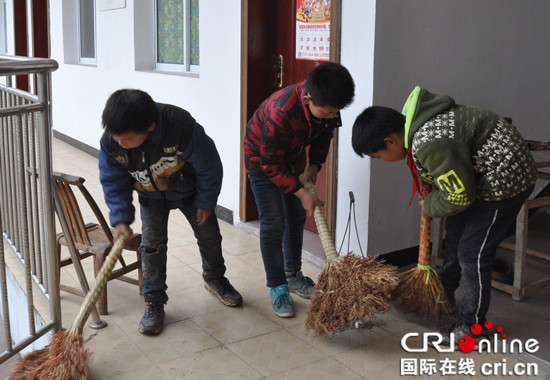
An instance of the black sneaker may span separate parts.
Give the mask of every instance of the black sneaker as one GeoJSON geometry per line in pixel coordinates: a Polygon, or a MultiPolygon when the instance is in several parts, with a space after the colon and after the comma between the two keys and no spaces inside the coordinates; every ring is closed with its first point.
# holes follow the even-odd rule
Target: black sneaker
{"type": "Polygon", "coordinates": [[[458,348],[459,340],[463,337],[467,336],[472,338],[476,345],[478,341],[487,337],[487,334],[473,334],[470,326],[463,323],[455,322],[443,328],[440,331],[441,337],[441,341],[439,341],[439,337],[435,336],[430,336],[428,339],[429,344],[433,346],[438,346],[441,348],[446,349],[450,348],[451,344],[451,334],[455,335],[454,336],[454,349],[458,348]]]}
{"type": "Polygon", "coordinates": [[[144,314],[139,324],[139,332],[146,335],[157,335],[162,331],[164,318],[165,318],[164,303],[162,302],[155,303],[151,302],[146,302],[146,306],[144,314]]]}
{"type": "Polygon", "coordinates": [[[209,281],[205,281],[204,285],[206,290],[218,297],[221,303],[227,306],[231,306],[232,307],[241,305],[243,303],[243,299],[239,292],[232,286],[227,278],[223,277],[221,279],[209,281]]]}

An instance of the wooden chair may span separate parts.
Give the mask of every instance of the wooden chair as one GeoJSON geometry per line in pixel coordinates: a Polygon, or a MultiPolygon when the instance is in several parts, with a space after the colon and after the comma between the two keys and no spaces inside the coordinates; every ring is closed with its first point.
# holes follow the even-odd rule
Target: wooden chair
{"type": "MultiPolygon", "coordinates": [[[[85,178],[54,172],[54,182],[61,201],[62,208],[67,220],[68,227],[78,253],[80,260],[93,255],[94,271],[96,277],[103,263],[113,244],[113,234],[95,201],[83,184],[85,178]],[[98,223],[93,222],[85,224],[77,199],[73,191],[74,187],[78,188],[94,214],[98,223]]],[[[112,273],[109,280],[118,279],[138,286],[141,295],[142,287],[141,259],[138,250],[141,239],[141,234],[133,234],[124,247],[124,249],[136,252],[137,260],[127,265],[122,256],[119,261],[120,265],[112,273]],[[134,270],[138,270],[138,279],[131,278],[125,275],[134,270]]],[[[57,252],[60,268],[72,264],[72,258],[61,259],[61,245],[68,246],[64,232],[56,235],[57,247],[57,252]]],[[[107,315],[107,285],[98,301],[99,314],[107,315]]],[[[59,284],[59,289],[81,296],[85,296],[81,290],[65,285],[59,284]]]]}

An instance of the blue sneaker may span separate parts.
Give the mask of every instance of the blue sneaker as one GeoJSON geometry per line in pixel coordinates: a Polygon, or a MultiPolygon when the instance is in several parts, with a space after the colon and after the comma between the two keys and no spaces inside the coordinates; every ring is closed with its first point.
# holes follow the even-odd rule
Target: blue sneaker
{"type": "Polygon", "coordinates": [[[290,296],[287,285],[285,284],[275,287],[270,290],[271,303],[274,314],[280,317],[285,318],[294,316],[294,311],[292,298],[290,296]]]}
{"type": "Polygon", "coordinates": [[[287,281],[288,287],[291,292],[295,293],[304,298],[310,299],[316,291],[314,282],[311,278],[304,276],[302,272],[300,271],[296,273],[296,276],[291,277],[287,277],[287,281]]]}

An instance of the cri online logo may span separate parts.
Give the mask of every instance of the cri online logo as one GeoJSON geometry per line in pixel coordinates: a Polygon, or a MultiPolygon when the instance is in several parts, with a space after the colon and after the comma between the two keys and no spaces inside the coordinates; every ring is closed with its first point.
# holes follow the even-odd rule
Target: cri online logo
{"type": "MultiPolygon", "coordinates": [[[[533,353],[539,350],[539,342],[535,339],[529,339],[524,343],[518,339],[514,339],[509,342],[506,339],[507,335],[503,333],[502,327],[498,326],[495,330],[492,339],[488,338],[478,339],[477,344],[477,348],[479,352],[496,353],[500,352],[503,353],[522,353],[524,350],[529,353],[533,353]]],[[[440,333],[432,332],[423,333],[422,348],[410,348],[407,342],[409,338],[418,337],[420,334],[412,332],[404,335],[401,341],[401,345],[404,350],[408,352],[427,352],[429,343],[439,352],[455,352],[455,341],[457,338],[453,332],[450,336],[450,343],[448,348],[441,347],[440,343],[444,340],[440,333]]],[[[470,329],[472,336],[467,335],[458,337],[458,346],[459,350],[465,353],[471,353],[476,347],[476,340],[474,336],[478,337],[483,331],[481,324],[473,324],[470,329]]],[[[483,326],[487,330],[491,330],[494,324],[490,321],[486,321],[483,326]]]]}
{"type": "MultiPolygon", "coordinates": [[[[472,352],[475,349],[476,343],[474,338],[470,336],[464,336],[459,339],[458,344],[459,349],[463,352],[466,353],[472,352]]],[[[470,329],[471,333],[477,337],[482,331],[481,325],[477,324],[473,324],[470,329]]],[[[490,321],[485,321],[484,326],[488,331],[493,327],[493,323],[490,321]]],[[[503,328],[499,326],[496,329],[497,333],[501,333],[503,328]]],[[[502,334],[501,336],[504,340],[506,338],[506,334],[502,334]]]]}

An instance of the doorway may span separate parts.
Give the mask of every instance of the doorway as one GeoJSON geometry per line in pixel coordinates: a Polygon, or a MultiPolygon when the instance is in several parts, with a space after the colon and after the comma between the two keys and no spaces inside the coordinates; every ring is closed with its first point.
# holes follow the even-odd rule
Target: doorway
{"type": "MultiPolygon", "coordinates": [[[[242,106],[241,119],[241,138],[245,135],[246,124],[260,104],[271,94],[281,88],[304,80],[312,69],[321,62],[310,60],[296,59],[296,29],[297,1],[301,4],[303,0],[247,0],[242,2],[242,45],[241,102],[242,106]]],[[[327,161],[319,175],[315,186],[320,198],[325,201],[325,211],[329,229],[334,235],[335,219],[336,178],[335,174],[337,154],[336,150],[338,135],[336,131],[332,142],[327,161]]],[[[252,222],[258,219],[257,209],[244,166],[244,153],[241,149],[240,220],[247,222],[252,222]]],[[[341,0],[319,1],[330,6],[330,61],[339,62],[340,50],[340,40],[341,0]]],[[[315,222],[309,219],[306,223],[306,229],[316,232],[315,222]]],[[[307,250],[306,239],[303,248],[307,250]]]]}
{"type": "MultiPolygon", "coordinates": [[[[48,0],[34,0],[30,1],[13,1],[14,23],[14,43],[15,55],[44,58],[50,58],[49,35],[48,0]],[[29,14],[33,15],[29,21],[29,14]],[[28,7],[31,8],[29,13],[28,7]]],[[[22,90],[35,93],[36,83],[29,83],[29,75],[18,75],[16,78],[16,87],[22,90]]]]}

